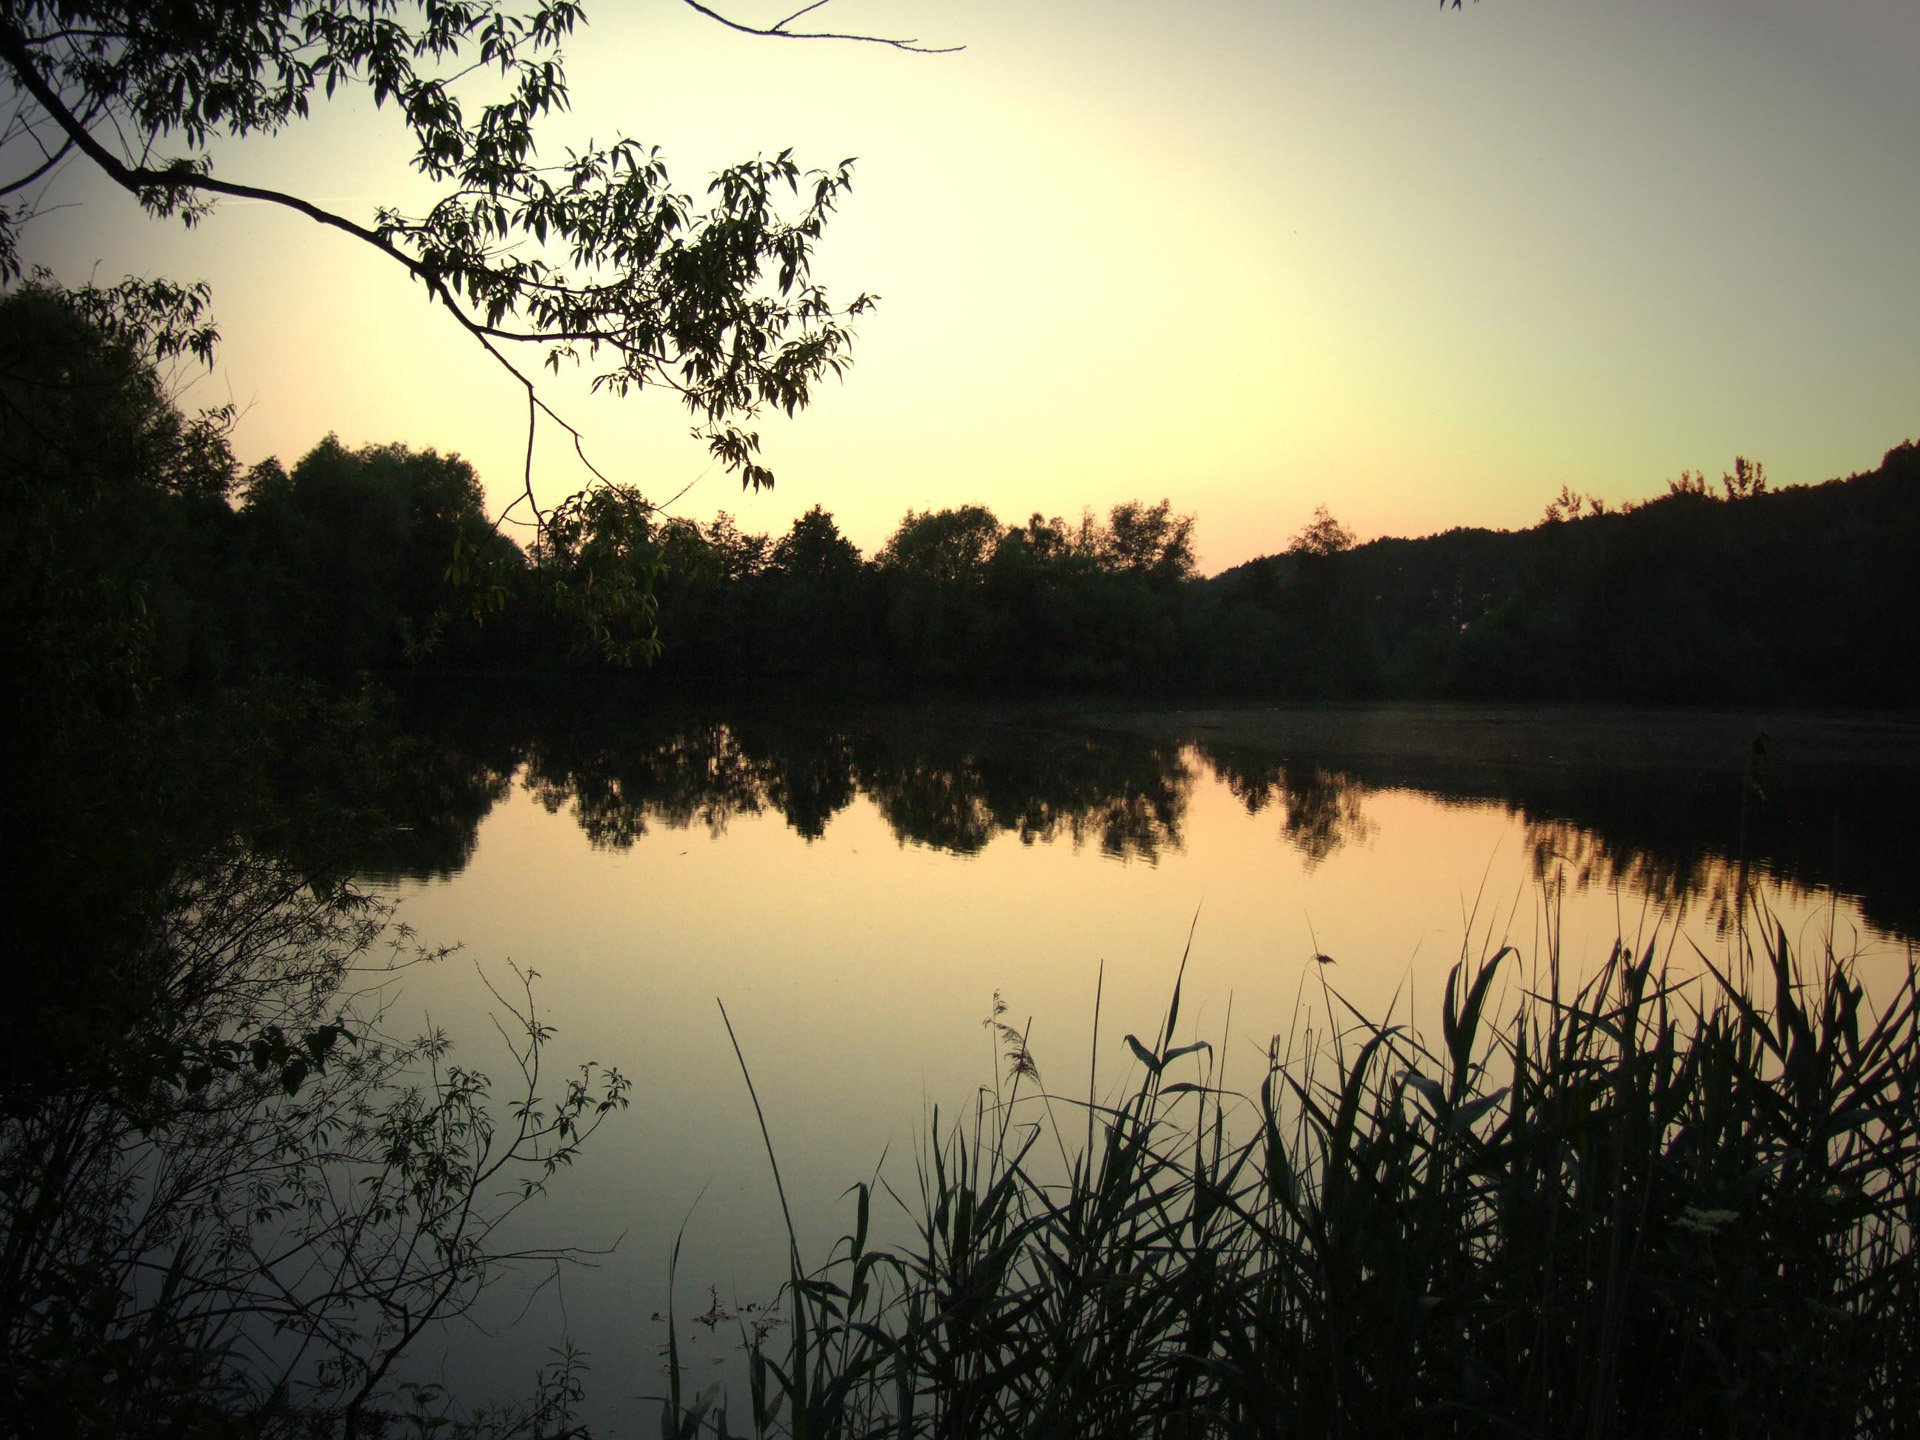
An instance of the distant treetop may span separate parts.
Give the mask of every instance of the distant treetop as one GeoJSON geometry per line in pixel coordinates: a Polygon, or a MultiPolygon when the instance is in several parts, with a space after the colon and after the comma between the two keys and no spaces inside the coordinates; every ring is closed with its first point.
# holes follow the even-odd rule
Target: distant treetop
{"type": "Polygon", "coordinates": [[[1289,543],[1285,552],[1291,555],[1326,556],[1340,553],[1352,548],[1356,542],[1356,534],[1336,520],[1324,505],[1316,508],[1312,519],[1289,543]]]}

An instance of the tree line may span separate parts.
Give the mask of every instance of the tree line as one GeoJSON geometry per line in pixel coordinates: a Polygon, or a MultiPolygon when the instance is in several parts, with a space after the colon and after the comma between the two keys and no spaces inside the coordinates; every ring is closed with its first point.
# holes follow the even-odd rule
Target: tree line
{"type": "Polygon", "coordinates": [[[488,518],[478,474],[460,457],[395,445],[348,448],[330,435],[290,467],[272,459],[243,472],[227,448],[220,414],[187,416],[168,397],[154,358],[70,296],[29,285],[0,302],[9,448],[6,643],[13,672],[105,700],[152,682],[200,689],[263,673],[341,678],[373,670],[639,672],[656,688],[820,684],[861,691],[1055,692],[1293,700],[1360,698],[1909,704],[1920,698],[1920,448],[1898,445],[1875,471],[1816,486],[1769,487],[1762,468],[1741,458],[1717,487],[1686,471],[1659,497],[1616,510],[1564,488],[1538,525],[1516,533],[1474,529],[1361,544],[1323,508],[1283,551],[1206,579],[1195,572],[1195,520],[1162,501],[1007,524],[982,505],[908,512],[878,553],[865,557],[818,505],[777,536],[751,533],[725,512],[708,522],[664,515],[631,486],[603,485],[557,506],[524,548],[488,518]]]}
{"type": "Polygon", "coordinates": [[[1920,447],[1909,441],[1889,450],[1876,470],[1820,484],[1770,488],[1762,468],[1741,458],[1717,486],[1688,471],[1654,498],[1615,511],[1566,489],[1538,525],[1516,533],[1462,528],[1422,539],[1388,538],[1325,555],[1313,550],[1254,562],[1209,581],[1215,613],[1240,630],[1233,645],[1198,648],[1261,678],[1266,693],[1536,701],[1908,706],[1920,700],[1920,470],[1920,447]]]}

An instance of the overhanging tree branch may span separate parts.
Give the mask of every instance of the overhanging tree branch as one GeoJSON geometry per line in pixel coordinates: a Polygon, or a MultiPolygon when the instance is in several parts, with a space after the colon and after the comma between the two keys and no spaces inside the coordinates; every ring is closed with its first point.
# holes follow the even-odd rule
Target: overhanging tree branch
{"type": "Polygon", "coordinates": [[[0,186],[0,196],[10,195],[28,187],[53,170],[75,147],[70,137],[38,166],[20,178],[0,186]]]}
{"type": "Polygon", "coordinates": [[[892,38],[854,33],[796,31],[786,28],[794,22],[828,4],[831,0],[817,0],[769,26],[757,27],[735,20],[697,0],[682,0],[689,8],[725,27],[741,33],[764,37],[790,39],[848,41],[871,43],[914,53],[929,54],[957,53],[963,46],[935,47],[923,46],[915,39],[892,38]]]}
{"type": "MultiPolygon", "coordinates": [[[[40,72],[22,34],[10,23],[0,19],[0,59],[6,60],[21,85],[61,128],[67,138],[53,158],[23,184],[43,173],[72,148],[78,148],[117,184],[145,202],[154,191],[175,194],[186,191],[248,199],[282,207],[362,241],[392,259],[425,284],[431,294],[526,391],[531,404],[570,434],[582,461],[597,478],[606,479],[584,455],[582,433],[538,396],[536,383],[493,344],[493,331],[470,317],[451,292],[442,278],[380,233],[300,197],[270,188],[225,181],[178,165],[165,170],[127,164],[97,139],[40,72]]],[[[530,426],[524,496],[539,526],[544,522],[532,488],[533,433],[530,426]]]]}
{"type": "MultiPolygon", "coordinates": [[[[746,422],[770,405],[791,414],[808,404],[813,384],[850,364],[851,320],[873,302],[867,295],[836,307],[810,279],[812,248],[850,180],[850,163],[804,176],[787,152],[729,167],[711,181],[706,212],[670,189],[657,153],[624,140],[534,165],[534,121],[566,100],[558,43],[580,17],[573,0],[546,0],[525,13],[508,13],[497,0],[429,0],[415,13],[389,0],[301,0],[266,12],[218,9],[182,19],[123,4],[0,4],[0,55],[21,90],[78,151],[153,213],[195,219],[221,197],[269,203],[360,240],[403,267],[527,391],[533,412],[563,426],[592,475],[582,434],[541,398],[535,380],[502,347],[544,345],[546,366],[597,361],[592,384],[620,394],[658,384],[679,396],[713,455],[754,488],[773,482],[746,422]],[[156,159],[156,147],[172,135],[198,146],[214,135],[270,134],[307,113],[311,93],[367,84],[377,105],[397,108],[416,141],[415,168],[452,187],[418,219],[382,209],[368,225],[279,187],[218,179],[206,156],[156,159]],[[508,93],[467,116],[453,83],[481,68],[496,70],[508,93]],[[778,208],[782,190],[800,204],[792,215],[778,208]]],[[[918,50],[917,42],[792,28],[820,5],[806,5],[769,28],[742,24],[696,3],[692,7],[735,30],[798,39],[865,39],[918,50]]],[[[15,219],[0,211],[0,245],[10,246],[15,219]]],[[[521,500],[534,505],[529,450],[521,500]]]]}

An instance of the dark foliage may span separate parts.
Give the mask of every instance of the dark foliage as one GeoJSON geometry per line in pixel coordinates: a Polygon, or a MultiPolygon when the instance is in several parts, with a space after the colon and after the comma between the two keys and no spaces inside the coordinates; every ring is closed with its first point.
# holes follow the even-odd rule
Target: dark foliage
{"type": "Polygon", "coordinates": [[[288,471],[269,460],[249,473],[238,521],[247,602],[241,616],[260,662],[289,672],[334,677],[401,665],[429,652],[449,663],[472,663],[484,654],[478,623],[486,608],[478,584],[505,585],[520,567],[520,554],[488,522],[477,475],[462,459],[388,445],[349,452],[331,435],[288,471]],[[455,566],[467,566],[476,577],[469,585],[456,584],[455,566]]]}
{"type": "Polygon", "coordinates": [[[1197,649],[1218,659],[1207,680],[1220,689],[1294,697],[1371,694],[1472,699],[1722,703],[1756,701],[1819,705],[1912,705],[1920,699],[1920,447],[1910,441],[1888,452],[1878,470],[1825,484],[1769,490],[1755,468],[1740,460],[1717,497],[1698,476],[1684,475],[1665,495],[1618,513],[1589,513],[1571,518],[1559,501],[1539,527],[1518,533],[1459,530],[1421,540],[1385,539],[1329,556],[1318,574],[1304,553],[1253,562],[1208,582],[1192,613],[1203,638],[1197,649]]]}
{"type": "Polygon", "coordinates": [[[621,643],[568,598],[580,572],[555,551],[537,551],[482,652],[506,668],[627,667],[649,654],[653,687],[773,684],[1028,694],[1063,692],[1277,699],[1430,698],[1537,701],[1902,706],[1920,697],[1920,451],[1910,442],[1889,452],[1879,470],[1820,485],[1768,490],[1739,465],[1720,497],[1686,476],[1664,497],[1612,514],[1596,507],[1519,532],[1461,531],[1358,545],[1324,510],[1285,552],[1203,581],[1193,576],[1192,521],[1159,505],[1117,505],[1108,518],[1004,525],[980,506],[908,515],[877,557],[865,563],[818,508],[777,541],[743,532],[724,514],[712,524],[660,520],[636,498],[620,518],[587,516],[580,544],[604,559],[595,594],[613,594],[623,576],[636,601],[621,643]]]}

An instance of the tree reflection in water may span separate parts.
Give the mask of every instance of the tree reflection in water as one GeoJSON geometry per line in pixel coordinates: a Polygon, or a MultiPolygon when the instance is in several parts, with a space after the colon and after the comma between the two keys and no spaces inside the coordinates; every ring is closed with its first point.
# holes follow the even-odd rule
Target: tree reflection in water
{"type": "Polygon", "coordinates": [[[1024,844],[1065,839],[1076,848],[1093,842],[1109,857],[1155,863],[1163,852],[1181,848],[1181,827],[1193,789],[1194,773],[1181,747],[1167,742],[1135,740],[1115,745],[1103,737],[1009,726],[963,734],[893,735],[867,752],[860,780],[899,840],[974,855],[999,833],[1012,833],[1024,844]]]}
{"type": "MultiPolygon", "coordinates": [[[[1725,936],[1737,928],[1743,884],[1739,859],[1704,850],[1665,853],[1620,842],[1608,836],[1560,819],[1534,820],[1523,818],[1526,849],[1535,879],[1556,891],[1570,888],[1578,892],[1596,888],[1642,896],[1658,909],[1677,911],[1702,904],[1717,934],[1725,936]]],[[[1810,892],[1791,875],[1765,872],[1766,880],[1802,897],[1810,892]]],[[[1761,877],[1750,869],[1744,884],[1750,886],[1761,877]]]]}
{"type": "Polygon", "coordinates": [[[1749,873],[1809,894],[1837,885],[1876,930],[1895,935],[1920,934],[1919,855],[1907,816],[1917,795],[1912,770],[1783,768],[1743,821],[1737,773],[1661,761],[1657,736],[1635,740],[1635,767],[1601,755],[1586,763],[1504,757],[1496,765],[1402,752],[1268,746],[995,712],[899,708],[785,713],[746,709],[723,715],[622,707],[592,696],[584,702],[535,708],[487,705],[430,706],[420,722],[433,738],[419,744],[432,795],[397,794],[385,809],[414,828],[367,848],[380,873],[446,874],[466,858],[478,820],[504,794],[514,772],[550,812],[570,807],[594,845],[624,849],[656,826],[724,831],[731,817],[774,814],[810,842],[862,795],[871,801],[899,841],[972,856],[1006,833],[1026,844],[1061,842],[1148,864],[1179,848],[1196,785],[1211,774],[1252,814],[1278,813],[1278,837],[1310,870],[1378,833],[1366,797],[1379,790],[1411,791],[1450,804],[1499,805],[1524,825],[1536,875],[1575,886],[1621,888],[1660,906],[1707,903],[1716,920],[1732,916],[1743,850],[1749,873]]]}
{"type": "Polygon", "coordinates": [[[1320,764],[1237,754],[1202,743],[1196,747],[1218,778],[1253,816],[1275,804],[1281,813],[1281,839],[1300,854],[1309,872],[1346,844],[1367,843],[1378,827],[1363,811],[1366,787],[1346,773],[1320,764]]]}
{"type": "Polygon", "coordinates": [[[809,842],[823,835],[828,822],[862,794],[870,799],[899,840],[963,855],[977,854],[996,836],[1010,832],[1027,844],[1065,839],[1076,846],[1095,842],[1106,855],[1152,863],[1167,849],[1176,849],[1195,774],[1181,747],[1166,742],[1127,741],[1010,726],[956,728],[899,722],[897,717],[841,723],[682,721],[651,730],[629,721],[613,737],[583,729],[542,732],[526,746],[525,785],[551,813],[570,806],[594,846],[626,849],[656,825],[682,829],[697,822],[719,835],[732,817],[775,812],[809,842]]]}
{"type": "Polygon", "coordinates": [[[647,834],[650,820],[679,830],[698,822],[718,836],[735,814],[757,814],[770,806],[768,763],[746,753],[728,726],[713,724],[678,729],[660,738],[623,737],[628,742],[615,746],[596,745],[568,735],[556,741],[538,740],[529,748],[524,784],[551,814],[570,804],[580,824],[596,848],[625,849],[647,834]]]}

